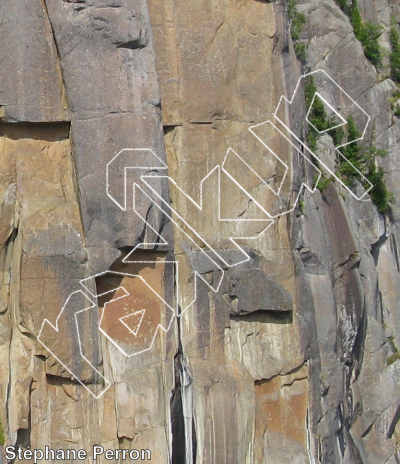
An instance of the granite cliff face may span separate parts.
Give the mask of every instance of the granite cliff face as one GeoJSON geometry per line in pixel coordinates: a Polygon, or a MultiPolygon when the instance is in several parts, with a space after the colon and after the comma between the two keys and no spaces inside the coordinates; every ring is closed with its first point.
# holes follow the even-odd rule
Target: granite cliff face
{"type": "MultiPolygon", "coordinates": [[[[399,202],[383,215],[367,195],[358,200],[336,181],[311,193],[316,170],[301,144],[309,131],[303,85],[284,121],[298,138],[290,137],[297,149],[270,127],[260,126],[254,132],[281,156],[278,161],[249,129],[270,119],[284,132],[273,114],[282,95],[290,99],[303,72],[325,70],[371,118],[364,140],[388,151],[387,158],[379,158],[389,190],[399,199],[399,121],[388,101],[397,87],[384,68],[376,69],[367,58],[348,17],[333,0],[291,1],[231,0],[188,2],[175,0],[1,0],[0,13],[0,415],[7,445],[80,449],[100,445],[114,449],[151,449],[153,462],[177,464],[317,464],[395,464],[400,462],[398,420],[400,416],[400,371],[397,351],[400,344],[399,202]],[[131,186],[146,174],[158,197],[138,196],[136,207],[143,219],[133,212],[131,186]],[[306,18],[297,40],[305,45],[301,62],[295,55],[293,40],[293,7],[306,18]],[[136,305],[148,306],[144,319],[133,321],[137,336],[115,320],[130,315],[136,305]],[[58,332],[47,325],[48,350],[37,340],[45,318],[54,325],[70,294],[79,290],[58,321],[58,332]],[[250,260],[232,267],[239,257],[229,237],[250,237],[240,241],[250,260]],[[200,242],[169,209],[169,204],[204,238],[200,242]],[[226,158],[228,147],[243,158],[259,176],[250,175],[236,157],[226,158]],[[119,199],[128,198],[125,212],[107,196],[107,185],[119,199]],[[162,326],[150,350],[134,356],[124,356],[149,346],[157,326],[162,326]],[[126,193],[123,176],[134,151],[137,169],[128,170],[126,193]],[[218,188],[223,218],[246,219],[242,222],[220,222],[218,215],[218,188]],[[260,205],[276,219],[262,235],[268,215],[260,214],[260,205]],[[107,166],[122,149],[130,149],[107,173],[107,166]],[[211,249],[224,259],[217,266],[209,258],[211,249]],[[112,385],[97,400],[93,395],[103,392],[105,377],[112,385]],[[217,166],[221,167],[206,179],[200,198],[200,182],[217,166]],[[203,205],[201,212],[181,190],[203,205]],[[134,298],[121,300],[121,286],[134,298]],[[231,178],[239,179],[253,201],[231,178]],[[98,295],[92,308],[88,302],[89,294],[98,295]],[[184,314],[174,318],[167,305],[184,314]],[[79,282],[87,278],[87,292],[79,282]]],[[[389,30],[394,18],[400,22],[400,3],[395,0],[359,0],[361,17],[383,27],[380,46],[389,48],[389,30]]],[[[318,139],[317,153],[327,166],[334,166],[334,140],[326,134],[318,139]]],[[[360,197],[364,189],[358,182],[353,187],[360,197]]]]}

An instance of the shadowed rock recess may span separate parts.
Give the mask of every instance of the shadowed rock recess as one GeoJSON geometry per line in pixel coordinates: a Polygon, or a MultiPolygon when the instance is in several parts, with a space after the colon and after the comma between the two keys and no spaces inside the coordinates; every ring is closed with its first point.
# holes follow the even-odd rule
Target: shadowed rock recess
{"type": "MultiPolygon", "coordinates": [[[[151,449],[151,462],[165,464],[400,464],[400,181],[400,120],[392,102],[398,86],[390,77],[390,28],[399,29],[400,3],[396,0],[197,0],[0,0],[0,418],[5,444],[34,449],[86,449],[90,457],[94,444],[115,450],[151,449]],[[313,167],[281,137],[264,135],[288,168],[270,155],[248,128],[271,119],[282,95],[291,98],[302,73],[324,69],[372,118],[360,146],[384,149],[389,156],[376,158],[392,197],[387,211],[381,212],[367,193],[360,202],[335,180],[311,192],[301,186],[315,184],[318,163],[313,167]],[[247,160],[261,177],[241,179],[254,200],[278,217],[261,236],[260,208],[228,176],[209,176],[203,190],[202,213],[175,185],[200,202],[200,182],[216,165],[222,166],[228,147],[247,160]],[[124,148],[151,149],[168,168],[152,168],[152,160],[141,154],[144,171],[128,170],[126,212],[106,195],[107,182],[124,190],[124,165],[106,177],[107,164],[124,148]],[[371,64],[368,46],[355,38],[355,13],[379,28],[380,65],[371,64]],[[132,210],[132,186],[143,173],[165,176],[152,181],[160,195],[153,202],[143,195],[137,205],[147,224],[132,210]],[[76,291],[73,312],[60,319],[58,334],[48,326],[54,356],[37,339],[45,318],[53,325],[70,294],[76,291]],[[169,219],[169,204],[202,236],[202,242],[169,219]],[[232,267],[239,253],[229,237],[253,237],[238,241],[250,258],[232,267]],[[248,219],[247,223],[218,221],[218,184],[222,217],[248,219]],[[79,281],[101,274],[86,281],[91,293],[100,296],[92,303],[79,281]],[[210,247],[226,262],[210,266],[210,247]],[[112,385],[96,400],[92,394],[104,389],[103,375],[112,385]],[[279,196],[273,195],[267,185],[283,185],[279,196]],[[159,330],[152,344],[152,337],[159,324],[169,331],[159,330]],[[151,349],[137,355],[142,345],[151,349]],[[131,295],[125,300],[120,286],[131,295]]],[[[297,146],[308,137],[306,98],[301,97],[287,116],[297,146]]],[[[317,139],[316,150],[327,165],[336,168],[330,133],[317,139]]],[[[231,165],[235,178],[245,176],[239,165],[231,165]]],[[[351,187],[361,195],[364,188],[356,179],[351,187]]],[[[101,456],[97,462],[119,463],[101,456]]]]}

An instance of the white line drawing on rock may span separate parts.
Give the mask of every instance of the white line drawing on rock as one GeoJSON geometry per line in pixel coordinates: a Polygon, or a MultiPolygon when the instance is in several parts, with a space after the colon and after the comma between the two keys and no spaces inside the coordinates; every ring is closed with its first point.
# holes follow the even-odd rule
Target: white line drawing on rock
{"type": "MultiPolygon", "coordinates": [[[[274,223],[276,218],[294,210],[304,186],[311,193],[315,192],[321,172],[310,159],[316,158],[326,171],[357,199],[361,200],[373,186],[353,165],[366,186],[365,192],[359,197],[306,146],[290,128],[282,114],[288,116],[290,108],[301,93],[301,82],[308,76],[317,76],[324,79],[356,109],[360,120],[365,119],[361,137],[347,142],[335,148],[339,157],[345,158],[339,149],[364,138],[371,117],[322,69],[300,76],[291,100],[282,95],[273,116],[291,136],[292,141],[270,120],[253,126],[248,129],[277,161],[286,168],[278,189],[271,187],[252,167],[249,161],[245,159],[229,147],[221,165],[216,165],[200,182],[200,201],[197,202],[181,189],[173,179],[166,175],[167,165],[151,148],[132,149],[126,148],[117,153],[106,166],[106,194],[123,211],[128,211],[128,173],[134,170],[138,179],[133,184],[133,211],[157,237],[157,243],[138,243],[128,255],[123,259],[123,263],[133,263],[144,262],[129,260],[136,250],[149,248],[159,245],[168,245],[168,241],[159,234],[141,214],[135,202],[140,195],[169,219],[188,239],[193,250],[199,252],[212,269],[220,271],[220,276],[212,284],[208,283],[199,271],[194,266],[194,299],[178,313],[179,279],[179,263],[175,261],[162,261],[175,266],[176,284],[176,298],[175,309],[169,304],[139,275],[120,273],[108,271],[81,280],[80,283],[91,296],[84,295],[81,290],[70,295],[60,313],[55,327],[45,318],[37,340],[97,399],[112,385],[82,354],[79,326],[76,315],[83,311],[97,307],[97,298],[111,292],[119,291],[119,295],[104,306],[100,319],[99,330],[109,340],[126,356],[130,357],[152,349],[158,330],[169,331],[174,317],[179,317],[196,302],[198,279],[202,280],[213,292],[218,292],[226,269],[248,261],[250,257],[236,241],[242,239],[248,240],[257,239],[274,223]],[[123,286],[98,295],[93,293],[88,282],[108,273],[122,275],[141,279],[144,285],[161,299],[171,315],[168,323],[164,326],[158,325],[156,331],[152,334],[150,346],[140,351],[130,353],[101,326],[107,304],[121,300],[130,296],[123,286]],[[168,180],[170,187],[187,198],[200,214],[203,210],[203,187],[212,176],[218,176],[218,198],[217,203],[218,219],[221,224],[227,222],[246,223],[259,222],[265,225],[261,232],[252,236],[244,235],[226,237],[234,244],[238,258],[228,262],[224,256],[223,250],[214,249],[184,217],[183,213],[173,209],[154,183],[154,181],[168,180]],[[310,163],[318,174],[317,181],[312,185],[304,180],[296,197],[289,208],[276,214],[269,211],[246,189],[230,167],[231,161],[243,165],[243,172],[249,172],[267,186],[274,195],[279,196],[286,177],[289,171],[289,167],[256,132],[258,128],[264,128],[269,124],[306,163],[310,163]],[[51,350],[42,339],[42,330],[48,324],[58,333],[58,320],[67,306],[72,296],[77,293],[83,294],[91,303],[91,307],[74,312],[76,329],[81,355],[104,381],[105,387],[99,395],[95,395],[51,350]],[[221,174],[226,175],[257,207],[260,212],[260,218],[252,219],[229,218],[224,220],[221,216],[221,174]],[[122,177],[123,188],[119,185],[110,184],[110,171],[119,173],[116,177],[122,177]],[[204,244],[206,248],[199,246],[198,242],[204,244]]],[[[345,118],[321,92],[316,92],[306,116],[307,122],[321,134],[334,128],[348,124],[345,118]],[[341,122],[321,132],[309,122],[309,116],[314,100],[318,97],[341,122]]],[[[119,322],[132,337],[137,337],[146,316],[146,308],[135,307],[131,313],[119,318],[119,322]]],[[[153,265],[156,261],[147,261],[153,265]]]]}
{"type": "MultiPolygon", "coordinates": [[[[67,299],[56,320],[55,325],[52,324],[45,318],[38,335],[37,339],[72,376],[91,394],[97,399],[100,398],[111,385],[111,382],[102,375],[90,362],[83,354],[78,322],[77,315],[85,311],[96,308],[96,303],[91,300],[85,293],[80,290],[72,292],[67,299]],[[60,354],[56,355],[53,351],[60,346],[60,336],[65,328],[66,327],[62,327],[63,321],[63,316],[66,317],[74,315],[74,325],[68,320],[66,325],[70,328],[72,324],[72,331],[75,327],[78,340],[80,355],[95,373],[95,375],[104,380],[105,386],[98,395],[90,390],[86,384],[79,379],[79,375],[74,368],[74,366],[68,366],[68,360],[60,360],[60,354]],[[86,299],[90,305],[83,309],[76,310],[76,304],[70,305],[70,302],[77,296],[86,299]],[[54,341],[54,346],[50,346],[48,333],[46,338],[46,332],[52,332],[58,335],[54,341]],[[71,314],[67,314],[67,310],[69,306],[72,306],[71,314]]],[[[73,359],[69,361],[73,363],[73,359]]]]}
{"type": "Polygon", "coordinates": [[[106,166],[106,189],[107,195],[121,210],[126,211],[127,207],[127,174],[128,170],[143,171],[162,170],[167,169],[167,165],[156,155],[152,149],[146,148],[138,148],[134,149],[126,148],[120,151],[106,166]],[[138,165],[128,166],[125,162],[122,166],[123,170],[123,205],[119,198],[121,191],[120,185],[114,185],[109,183],[110,171],[120,168],[121,166],[116,165],[116,160],[120,161],[124,157],[132,158],[132,154],[138,155],[142,152],[146,152],[146,161],[150,161],[152,155],[154,163],[148,162],[149,166],[144,166],[138,165]],[[116,187],[116,192],[112,191],[116,187]]]}
{"type": "MultiPolygon", "coordinates": [[[[195,288],[193,301],[189,305],[182,309],[178,316],[182,315],[196,300],[197,279],[201,279],[213,292],[218,292],[225,273],[224,269],[232,267],[250,260],[250,256],[235,242],[239,239],[258,239],[274,221],[268,218],[257,220],[248,220],[250,221],[265,222],[265,228],[257,235],[250,237],[246,236],[238,237],[229,237],[229,239],[235,246],[242,256],[241,259],[233,263],[227,262],[221,254],[211,246],[179,215],[174,211],[180,219],[180,223],[169,213],[164,211],[165,215],[173,222],[175,227],[179,229],[202,255],[204,259],[210,261],[210,266],[220,271],[220,276],[216,278],[212,285],[204,278],[200,272],[194,269],[194,284],[195,288]],[[193,240],[193,238],[184,230],[184,226],[189,229],[208,246],[208,251],[212,254],[213,258],[193,240]]],[[[151,185],[147,182],[148,176],[143,176],[142,179],[145,185],[147,185],[153,194],[159,198],[162,202],[167,203],[151,185]]],[[[232,221],[243,222],[249,222],[245,219],[220,219],[220,204],[218,200],[218,216],[221,222],[228,222],[232,221]]],[[[189,198],[201,213],[202,207],[202,193],[200,194],[201,199],[200,203],[196,203],[194,200],[179,189],[185,195],[189,198]]],[[[142,192],[149,200],[153,201],[150,195],[141,188],[135,184],[134,189],[142,192]]],[[[220,172],[218,165],[203,179],[202,184],[213,172],[217,172],[219,178],[220,172]]],[[[148,222],[135,210],[136,214],[149,226],[148,222]]],[[[161,210],[161,206],[154,202],[152,204],[161,210]]],[[[176,261],[176,267],[178,270],[178,264],[176,261]]],[[[177,297],[179,293],[179,289],[177,289],[177,297]]],[[[126,257],[124,262],[128,262],[126,257]]]]}
{"type": "MultiPolygon", "coordinates": [[[[97,298],[113,292],[116,296],[105,304],[100,316],[99,328],[100,332],[118,348],[125,356],[130,357],[142,353],[151,349],[154,343],[155,338],[159,330],[166,332],[169,330],[175,315],[175,309],[166,302],[140,275],[111,271],[107,271],[79,281],[91,295],[97,300],[97,298]],[[150,345],[142,347],[141,351],[136,350],[129,353],[127,347],[124,347],[122,343],[111,336],[106,324],[104,322],[104,315],[108,312],[111,305],[115,305],[116,302],[129,297],[135,297],[131,294],[122,286],[119,286],[115,289],[110,290],[106,292],[95,294],[89,289],[93,287],[89,284],[92,282],[95,283],[96,278],[105,275],[110,275],[115,276],[135,278],[139,279],[150,292],[157,298],[163,302],[168,313],[167,324],[159,324],[152,328],[151,339],[150,345]]],[[[121,326],[124,326],[132,335],[131,339],[139,336],[138,332],[144,327],[142,323],[145,318],[147,308],[139,307],[133,308],[133,312],[119,319],[121,326]],[[135,326],[135,330],[130,327],[126,322],[128,318],[136,314],[142,314],[135,326]]],[[[146,263],[157,263],[154,261],[150,261],[146,263]]],[[[171,262],[162,261],[166,264],[171,262]]],[[[124,344],[130,344],[128,342],[124,344]]]]}

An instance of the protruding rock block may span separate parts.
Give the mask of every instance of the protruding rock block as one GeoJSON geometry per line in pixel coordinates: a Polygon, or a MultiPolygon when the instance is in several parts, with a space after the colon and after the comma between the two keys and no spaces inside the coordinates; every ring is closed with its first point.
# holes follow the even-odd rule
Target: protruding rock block
{"type": "Polygon", "coordinates": [[[235,314],[245,314],[257,311],[292,311],[293,307],[292,297],[288,291],[284,289],[281,285],[267,277],[266,273],[259,269],[255,268],[249,270],[237,271],[232,272],[228,277],[229,281],[229,296],[232,302],[232,309],[235,314]]]}

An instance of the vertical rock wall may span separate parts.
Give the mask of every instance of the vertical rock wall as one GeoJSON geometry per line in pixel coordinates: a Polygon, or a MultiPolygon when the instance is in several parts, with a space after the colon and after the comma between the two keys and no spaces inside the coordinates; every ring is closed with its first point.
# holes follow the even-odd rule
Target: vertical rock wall
{"type": "MultiPolygon", "coordinates": [[[[311,194],[301,184],[313,185],[314,168],[279,136],[262,126],[257,136],[271,144],[289,168],[271,156],[248,128],[272,118],[281,95],[291,96],[303,71],[325,69],[372,118],[366,137],[390,153],[382,160],[389,189],[398,198],[398,123],[388,103],[396,84],[371,66],[353,32],[348,18],[332,0],[298,1],[296,8],[307,16],[300,39],[308,44],[304,68],[293,51],[287,3],[244,0],[185,2],[178,0],[3,0],[0,6],[1,67],[0,72],[0,416],[8,444],[39,447],[90,449],[95,444],[118,449],[151,448],[153,462],[179,464],[288,463],[398,463],[399,361],[387,362],[397,352],[399,328],[398,205],[393,203],[390,214],[380,214],[368,196],[359,202],[337,183],[311,194]],[[160,197],[181,213],[206,242],[196,248],[184,229],[171,225],[159,209],[145,201],[140,209],[151,229],[128,208],[125,212],[106,196],[106,165],[123,149],[151,149],[168,165],[169,187],[165,179],[156,181],[160,197]],[[127,358],[99,332],[99,316],[108,305],[121,317],[130,312],[115,290],[122,285],[140,302],[151,301],[150,325],[165,322],[168,316],[143,283],[126,275],[139,275],[170,303],[177,294],[180,309],[189,308],[157,337],[151,351],[127,358]],[[110,271],[88,283],[92,290],[105,295],[81,317],[79,334],[67,319],[52,343],[94,393],[104,387],[81,356],[81,351],[113,385],[97,400],[36,340],[45,317],[53,324],[69,295],[80,288],[79,280],[110,271]],[[237,160],[227,165],[256,201],[277,218],[264,234],[258,206],[222,172],[214,171],[200,189],[201,180],[217,165],[222,166],[229,146],[249,163],[272,187],[282,186],[278,197],[258,178],[245,174],[237,160]],[[240,241],[251,259],[237,266],[212,267],[200,250],[213,248],[231,264],[237,259],[237,251],[228,236],[257,237],[240,241]],[[169,245],[148,246],[132,254],[131,263],[122,260],[140,243],[150,242],[161,230],[169,245]],[[246,223],[220,223],[218,215],[218,200],[225,218],[246,218],[246,223]],[[202,204],[201,213],[180,189],[202,204]],[[176,259],[179,273],[168,262],[176,259]],[[220,281],[217,292],[210,288],[220,281]]],[[[387,42],[390,14],[399,15],[396,2],[359,1],[362,17],[383,25],[382,46],[387,42]]],[[[294,133],[303,141],[307,130],[305,101],[299,99],[289,122],[294,133]]],[[[114,312],[101,323],[126,350],[135,347],[114,324],[114,312]]],[[[109,184],[123,186],[123,164],[108,179],[109,184]]],[[[150,155],[141,154],[145,173],[153,172],[150,155]]],[[[318,151],[325,157],[323,150],[332,141],[321,137],[318,151]]],[[[139,181],[139,174],[131,171],[128,182],[139,181]]]]}
{"type": "MultiPolygon", "coordinates": [[[[246,264],[229,269],[217,294],[200,284],[195,305],[184,314],[180,323],[182,350],[191,367],[192,422],[197,446],[197,462],[212,463],[281,461],[295,458],[307,463],[307,444],[306,423],[308,396],[307,372],[308,368],[302,353],[295,299],[294,261],[291,249],[288,216],[281,216],[260,239],[245,241],[252,257],[246,264]],[[279,302],[288,301],[284,311],[274,311],[273,294],[279,291],[279,302]]],[[[199,202],[201,181],[215,165],[222,165],[228,146],[244,157],[254,156],[255,169],[278,184],[281,168],[278,162],[270,160],[264,147],[249,131],[250,127],[271,118],[281,95],[293,90],[285,87],[285,64],[294,71],[293,84],[301,70],[292,55],[293,62],[282,60],[282,55],[289,45],[288,29],[284,26],[287,19],[284,4],[227,1],[222,3],[202,2],[187,8],[183,2],[151,1],[150,6],[155,42],[157,66],[161,88],[168,161],[171,176],[186,193],[199,202]],[[263,167],[266,158],[271,165],[263,167]]],[[[188,222],[203,234],[214,249],[234,251],[225,238],[238,232],[237,226],[221,225],[215,217],[217,205],[215,186],[210,180],[203,188],[203,212],[191,208],[188,199],[171,188],[172,203],[178,211],[183,211],[188,222]]],[[[227,217],[257,218],[257,211],[239,189],[227,177],[221,176],[221,212],[227,217]]],[[[181,308],[187,307],[193,297],[192,266],[196,252],[185,253],[187,238],[175,231],[175,252],[182,270],[179,277],[181,308]]],[[[275,200],[258,180],[258,185],[249,185],[256,198],[270,210],[276,208],[275,200]]],[[[210,280],[219,278],[217,269],[205,269],[204,274],[210,280]]],[[[290,157],[275,140],[275,148],[285,156],[290,157]]],[[[256,224],[249,236],[266,227],[256,224]]],[[[234,166],[233,171],[246,183],[238,168],[234,166]]],[[[290,178],[285,193],[290,193],[292,183],[290,178]]]]}
{"type": "MultiPolygon", "coordinates": [[[[160,264],[122,265],[120,259],[144,237],[149,235],[142,220],[117,208],[106,195],[106,164],[123,148],[151,148],[162,160],[165,156],[160,110],[160,101],[147,5],[139,2],[75,2],[34,0],[25,2],[2,2],[0,7],[2,53],[0,79],[2,120],[0,124],[1,164],[1,419],[7,443],[38,448],[83,448],[89,451],[95,443],[112,448],[142,448],[151,448],[154,459],[160,461],[169,455],[169,396],[173,386],[172,357],[176,350],[174,341],[158,340],[156,349],[136,360],[126,358],[110,343],[99,337],[99,314],[96,307],[85,313],[80,321],[80,338],[72,320],[60,318],[58,333],[51,329],[54,353],[79,375],[79,379],[99,391],[102,387],[88,364],[83,361],[81,353],[114,384],[98,401],[71,377],[70,373],[36,340],[45,317],[53,325],[70,294],[80,289],[79,280],[110,270],[142,275],[150,274],[153,287],[162,288],[165,272],[163,264],[167,251],[142,257],[142,261],[158,260],[160,264]]],[[[157,229],[165,226],[160,216],[149,211],[148,220],[157,229]]],[[[106,276],[98,282],[99,290],[112,288],[115,282],[106,276]]],[[[108,180],[121,185],[118,169],[108,180]]],[[[83,309],[88,303],[81,295],[78,308],[83,309]]],[[[166,193],[166,184],[159,188],[166,193]]]]}

